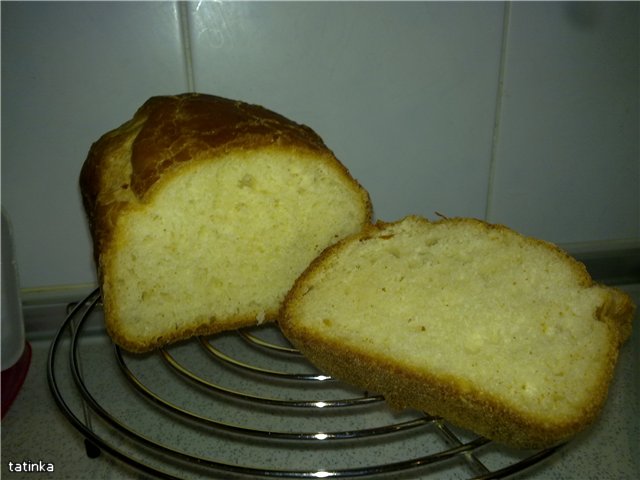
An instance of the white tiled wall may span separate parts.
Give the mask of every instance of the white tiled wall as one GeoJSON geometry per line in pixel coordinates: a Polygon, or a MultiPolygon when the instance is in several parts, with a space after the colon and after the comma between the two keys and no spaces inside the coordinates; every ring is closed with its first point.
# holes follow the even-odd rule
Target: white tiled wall
{"type": "Polygon", "coordinates": [[[639,229],[640,142],[639,105],[639,44],[638,3],[597,3],[524,2],[513,5],[510,16],[499,130],[488,219],[506,223],[522,231],[560,242],[639,237],[639,229]]]}
{"type": "Polygon", "coordinates": [[[560,243],[640,239],[639,3],[596,3],[390,2],[213,2],[160,2],[2,2],[2,203],[12,216],[23,288],[94,282],[90,245],[77,187],[78,172],[92,141],[129,118],[149,96],[193,90],[259,103],[314,128],[370,192],[378,219],[394,220],[412,212],[434,218],[434,212],[477,217],[508,224],[525,233],[560,243]]]}

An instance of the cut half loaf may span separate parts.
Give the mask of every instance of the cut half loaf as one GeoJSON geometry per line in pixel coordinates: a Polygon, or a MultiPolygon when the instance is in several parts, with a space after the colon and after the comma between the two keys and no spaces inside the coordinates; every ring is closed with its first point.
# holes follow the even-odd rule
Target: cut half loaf
{"type": "Polygon", "coordinates": [[[198,334],[208,334],[275,319],[285,295],[299,275],[324,248],[370,223],[371,207],[369,196],[312,130],[261,107],[201,93],[150,98],[135,114],[133,118],[93,143],[81,172],[80,185],[93,239],[107,329],[114,341],[127,350],[141,352],[198,334]]]}
{"type": "Polygon", "coordinates": [[[542,447],[564,441],[591,423],[604,404],[620,346],[630,334],[634,306],[625,292],[593,283],[584,266],[551,244],[523,236],[505,227],[471,219],[448,219],[432,222],[414,216],[395,223],[379,223],[326,249],[300,277],[288,295],[281,313],[280,325],[287,338],[321,370],[348,383],[383,394],[392,407],[420,409],[496,441],[518,447],[542,447]]]}

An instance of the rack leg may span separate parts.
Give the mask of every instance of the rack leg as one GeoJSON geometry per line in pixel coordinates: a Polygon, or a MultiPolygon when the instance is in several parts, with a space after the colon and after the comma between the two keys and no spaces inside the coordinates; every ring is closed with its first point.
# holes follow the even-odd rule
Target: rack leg
{"type": "Polygon", "coordinates": [[[101,450],[93,443],[88,439],[85,438],[84,442],[85,446],[86,453],[89,458],[96,458],[100,456],[101,452],[101,450]]]}

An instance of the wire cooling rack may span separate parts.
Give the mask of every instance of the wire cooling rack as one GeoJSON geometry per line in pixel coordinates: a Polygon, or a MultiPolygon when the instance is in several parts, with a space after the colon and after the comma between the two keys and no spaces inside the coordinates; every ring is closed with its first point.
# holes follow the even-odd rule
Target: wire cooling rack
{"type": "Polygon", "coordinates": [[[484,479],[503,478],[521,472],[551,456],[559,447],[533,451],[511,450],[422,412],[394,412],[388,409],[381,396],[353,389],[317,371],[284,338],[274,324],[183,342],[146,355],[131,355],[112,344],[104,332],[99,290],[74,306],[51,344],[48,362],[48,381],[56,402],[71,423],[84,437],[88,455],[94,457],[104,452],[148,475],[161,478],[420,478],[484,479]]]}

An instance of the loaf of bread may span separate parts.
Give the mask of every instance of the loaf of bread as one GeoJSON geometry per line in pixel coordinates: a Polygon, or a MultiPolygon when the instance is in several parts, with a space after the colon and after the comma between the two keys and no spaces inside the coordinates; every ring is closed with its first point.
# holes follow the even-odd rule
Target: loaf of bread
{"type": "Polygon", "coordinates": [[[278,322],[284,334],[306,357],[324,372],[366,390],[383,394],[391,407],[420,409],[501,443],[517,447],[543,447],[563,442],[594,421],[604,403],[621,345],[631,333],[631,321],[635,308],[626,292],[594,283],[583,265],[552,244],[523,236],[505,227],[471,219],[446,219],[435,222],[412,216],[395,223],[378,223],[328,248],[306,269],[287,296],[278,322]]]}
{"type": "Polygon", "coordinates": [[[130,351],[141,352],[199,334],[209,334],[274,319],[287,292],[301,272],[327,246],[371,223],[371,202],[365,189],[355,180],[314,131],[262,107],[204,94],[151,97],[128,122],[102,136],[91,148],[80,175],[80,187],[93,241],[107,330],[115,342],[130,351]]]}

